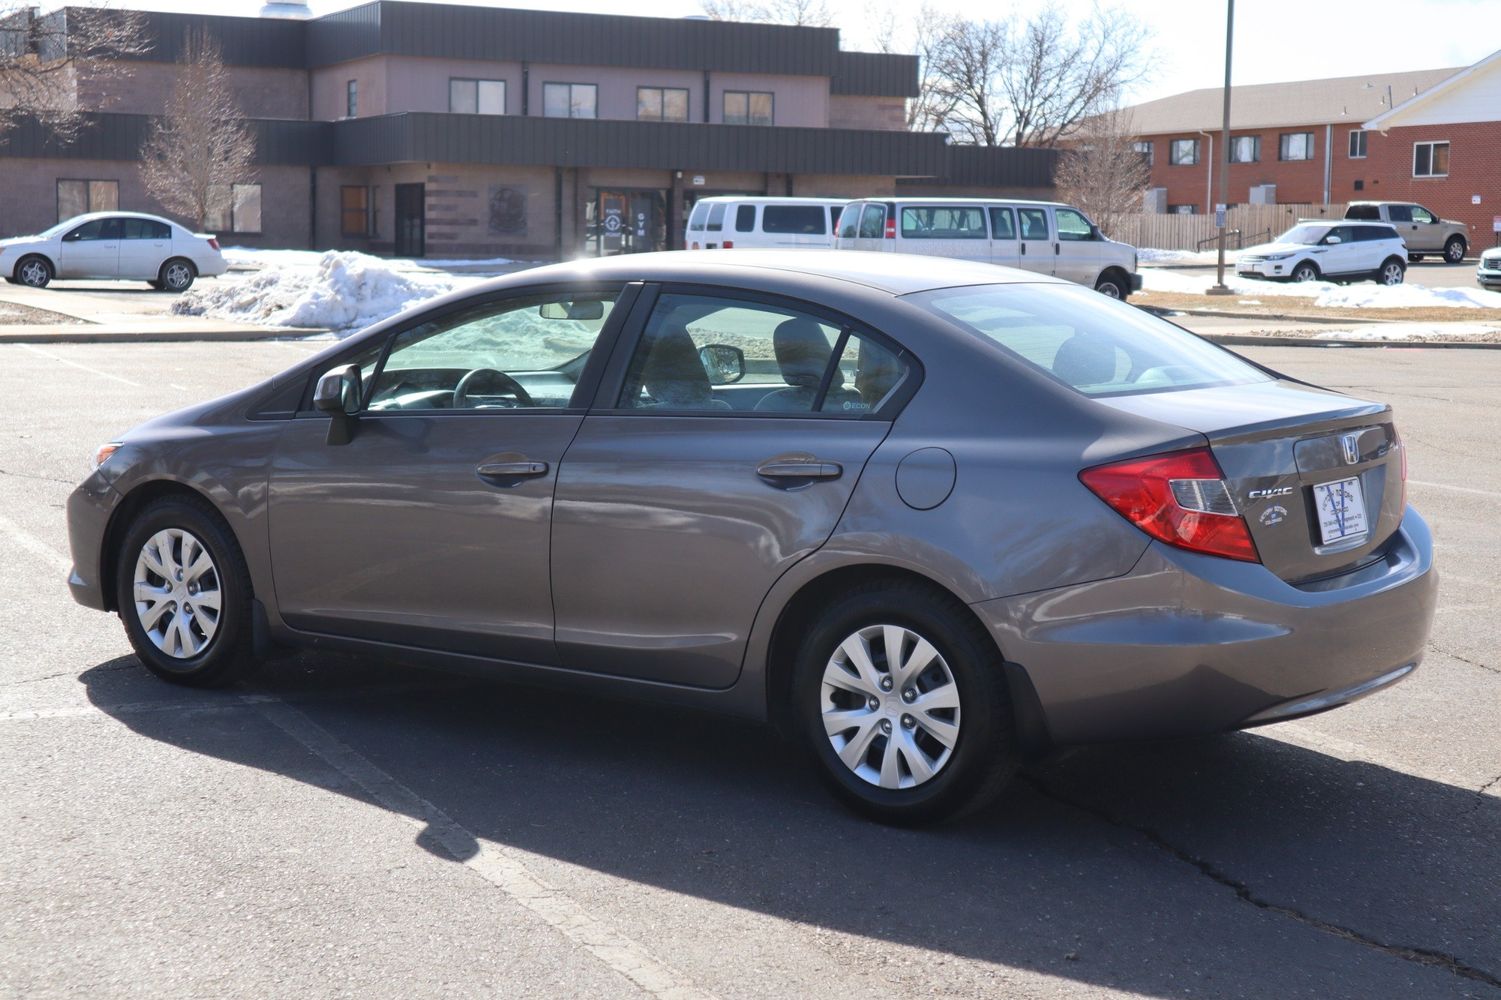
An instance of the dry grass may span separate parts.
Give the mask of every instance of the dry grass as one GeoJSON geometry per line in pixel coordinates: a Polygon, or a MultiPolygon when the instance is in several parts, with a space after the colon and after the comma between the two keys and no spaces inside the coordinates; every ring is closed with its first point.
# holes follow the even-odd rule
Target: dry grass
{"type": "Polygon", "coordinates": [[[84,321],[71,316],[10,302],[0,301],[0,325],[49,325],[82,324],[84,321]]]}

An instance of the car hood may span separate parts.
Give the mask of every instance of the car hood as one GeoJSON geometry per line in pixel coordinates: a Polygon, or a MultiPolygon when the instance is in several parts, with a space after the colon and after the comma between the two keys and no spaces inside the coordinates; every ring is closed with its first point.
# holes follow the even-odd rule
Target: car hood
{"type": "Polygon", "coordinates": [[[1265,256],[1280,253],[1293,253],[1308,252],[1315,248],[1303,244],[1276,242],[1245,247],[1241,252],[1241,257],[1254,256],[1265,256]]]}
{"type": "Polygon", "coordinates": [[[2,239],[0,239],[0,249],[32,245],[37,245],[49,242],[45,238],[37,236],[25,236],[2,239]]]}

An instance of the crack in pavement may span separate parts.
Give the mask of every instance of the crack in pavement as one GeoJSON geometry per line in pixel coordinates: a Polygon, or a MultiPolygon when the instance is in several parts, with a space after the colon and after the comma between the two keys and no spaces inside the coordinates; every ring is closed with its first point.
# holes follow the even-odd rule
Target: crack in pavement
{"type": "Polygon", "coordinates": [[[76,481],[67,479],[43,475],[13,471],[0,468],[0,475],[56,483],[71,486],[76,485],[76,481]]]}
{"type": "Polygon", "coordinates": [[[1072,798],[1049,787],[1034,776],[1028,775],[1023,779],[1044,797],[1086,813],[1110,825],[1136,833],[1157,847],[1223,887],[1232,890],[1238,899],[1257,908],[1295,921],[1319,931],[1378,951],[1401,960],[1444,970],[1460,977],[1501,989],[1501,977],[1465,962],[1454,955],[1432,949],[1387,943],[1361,932],[1306,913],[1294,907],[1266,899],[1255,894],[1249,886],[1216,867],[1212,862],[1196,857],[1187,850],[1176,845],[1154,829],[1121,819],[1102,807],[1072,798]]]}
{"type": "Polygon", "coordinates": [[[1484,663],[1469,659],[1465,657],[1449,651],[1430,643],[1429,648],[1440,654],[1492,673],[1501,674],[1501,668],[1494,667],[1484,663]]]}
{"type": "Polygon", "coordinates": [[[1470,812],[1472,815],[1478,812],[1484,805],[1487,797],[1491,789],[1501,783],[1501,775],[1497,775],[1496,777],[1490,780],[1476,790],[1475,794],[1476,798],[1470,812]]]}

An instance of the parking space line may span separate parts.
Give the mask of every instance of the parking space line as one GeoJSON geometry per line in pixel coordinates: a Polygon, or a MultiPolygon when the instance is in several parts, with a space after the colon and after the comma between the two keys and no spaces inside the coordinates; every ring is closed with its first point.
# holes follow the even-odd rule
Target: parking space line
{"type": "Polygon", "coordinates": [[[480,839],[287,702],[262,698],[253,702],[255,710],[313,754],[367,792],[382,807],[424,829],[425,837],[574,943],[649,994],[662,1000],[713,1000],[713,995],[691,983],[682,973],[661,961],[640,943],[624,935],[597,918],[568,895],[534,875],[522,860],[522,853],[480,839]]]}
{"type": "Polygon", "coordinates": [[[50,567],[64,574],[70,573],[72,569],[71,559],[60,554],[49,545],[3,515],[0,515],[0,535],[12,540],[21,548],[40,558],[50,567]]]}
{"type": "Polygon", "coordinates": [[[1501,492],[1492,491],[1434,482],[1409,479],[1408,484],[1446,490],[1501,499],[1501,492]]]}
{"type": "Polygon", "coordinates": [[[23,349],[37,355],[59,363],[65,364],[97,376],[113,380],[136,388],[146,388],[143,384],[114,374],[96,369],[50,353],[39,349],[31,345],[22,343],[17,345],[23,349]]]}

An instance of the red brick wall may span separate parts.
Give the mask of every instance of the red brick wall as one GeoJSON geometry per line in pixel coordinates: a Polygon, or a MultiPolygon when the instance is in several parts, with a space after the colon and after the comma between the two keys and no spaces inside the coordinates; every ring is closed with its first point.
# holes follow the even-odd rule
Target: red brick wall
{"type": "Polygon", "coordinates": [[[1422,205],[1444,218],[1465,222],[1470,228],[1470,245],[1476,249],[1495,245],[1492,218],[1501,214],[1501,121],[1478,123],[1393,128],[1389,133],[1369,132],[1367,139],[1367,160],[1350,160],[1336,144],[1333,201],[1366,200],[1411,201],[1422,205]],[[1412,177],[1413,143],[1434,140],[1451,142],[1448,178],[1412,177]],[[1353,180],[1364,179],[1364,190],[1355,193],[1353,180]],[[1481,204],[1472,205],[1473,195],[1480,195],[1481,204]]]}
{"type": "MultiPolygon", "coordinates": [[[[1260,162],[1230,164],[1228,201],[1231,205],[1248,203],[1250,187],[1264,184],[1277,184],[1277,203],[1299,204],[1323,202],[1325,126],[1287,126],[1269,130],[1232,131],[1232,137],[1260,136],[1260,162]],[[1279,161],[1280,135],[1288,132],[1312,132],[1314,159],[1301,161],[1279,161]]],[[[1208,174],[1205,159],[1209,156],[1210,142],[1208,136],[1192,133],[1141,137],[1153,141],[1154,147],[1151,187],[1167,187],[1169,204],[1195,204],[1199,212],[1209,212],[1219,198],[1220,162],[1223,157],[1220,134],[1216,129],[1213,140],[1214,169],[1212,199],[1206,206],[1206,181],[1208,174]],[[1200,162],[1193,166],[1177,166],[1169,163],[1170,142],[1179,138],[1200,140],[1200,162]]],[[[1341,131],[1336,127],[1335,145],[1338,156],[1341,131]]]]}

